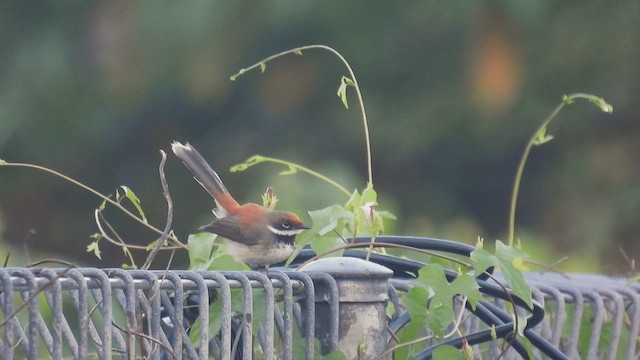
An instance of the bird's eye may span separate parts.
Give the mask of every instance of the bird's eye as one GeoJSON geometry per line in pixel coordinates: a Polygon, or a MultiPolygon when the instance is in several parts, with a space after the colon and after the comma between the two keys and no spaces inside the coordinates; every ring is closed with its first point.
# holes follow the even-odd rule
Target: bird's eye
{"type": "Polygon", "coordinates": [[[288,221],[284,221],[281,223],[281,227],[284,229],[290,229],[292,226],[290,222],[288,221]]]}

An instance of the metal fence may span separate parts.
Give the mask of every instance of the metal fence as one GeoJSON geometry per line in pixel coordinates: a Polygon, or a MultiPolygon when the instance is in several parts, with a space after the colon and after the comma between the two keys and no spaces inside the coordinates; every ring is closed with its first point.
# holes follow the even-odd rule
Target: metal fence
{"type": "Polygon", "coordinates": [[[176,271],[103,270],[91,268],[44,270],[16,269],[0,269],[2,321],[1,359],[26,358],[82,359],[89,358],[207,359],[211,357],[221,359],[237,358],[248,358],[260,352],[265,359],[293,359],[294,351],[309,359],[314,357],[316,285],[335,290],[322,293],[329,305],[322,321],[327,324],[330,334],[326,339],[329,350],[337,348],[338,308],[336,281],[328,274],[272,271],[266,272],[198,272],[176,271]],[[210,325],[217,320],[220,331],[208,342],[210,325]],[[217,313],[209,315],[209,302],[220,304],[217,313]],[[233,304],[242,304],[242,310],[234,312],[233,304]],[[254,329],[260,346],[254,347],[254,329]],[[198,333],[193,343],[189,335],[194,332],[198,333]],[[294,343],[294,334],[303,341],[294,343]]]}
{"type": "MultiPolygon", "coordinates": [[[[215,272],[153,271],[81,268],[61,269],[36,269],[10,268],[0,269],[0,359],[43,358],[64,359],[111,358],[138,359],[312,359],[339,349],[349,359],[374,359],[395,343],[391,334],[411,321],[399,300],[402,292],[411,289],[411,283],[405,275],[412,270],[390,257],[376,256],[374,260],[387,266],[352,258],[326,259],[312,263],[300,271],[215,272]],[[393,303],[394,314],[388,314],[387,302],[393,303]]],[[[640,325],[640,285],[621,278],[579,275],[526,274],[537,303],[524,334],[533,345],[534,358],[611,359],[638,359],[637,347],[640,325]]],[[[475,358],[526,358],[525,345],[511,336],[513,328],[512,305],[501,289],[477,279],[486,298],[474,310],[460,302],[458,335],[443,342],[458,347],[465,345],[473,346],[475,358]]],[[[433,339],[416,357],[425,360],[441,342],[433,339]]],[[[389,353],[381,359],[394,358],[389,353]]]]}

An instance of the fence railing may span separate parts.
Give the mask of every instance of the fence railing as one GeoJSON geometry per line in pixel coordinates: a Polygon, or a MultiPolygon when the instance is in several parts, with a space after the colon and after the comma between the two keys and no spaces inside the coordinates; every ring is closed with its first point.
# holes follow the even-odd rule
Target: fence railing
{"type": "MultiPolygon", "coordinates": [[[[344,257],[316,261],[297,271],[216,272],[154,271],[82,268],[50,269],[0,268],[0,359],[84,359],[88,358],[111,359],[310,359],[339,350],[349,359],[374,359],[395,344],[392,333],[407,325],[410,319],[399,300],[401,293],[411,288],[411,282],[402,274],[411,272],[407,269],[376,258],[388,267],[354,258],[344,257]],[[393,303],[394,314],[388,315],[387,302],[393,303]]],[[[581,275],[527,274],[536,305],[524,334],[533,345],[533,353],[536,358],[609,359],[637,359],[640,325],[640,285],[621,278],[581,275]]],[[[432,339],[416,357],[420,359],[429,358],[436,347],[444,342],[454,346],[471,345],[478,358],[525,358],[524,345],[513,337],[512,307],[500,289],[478,280],[485,298],[474,310],[459,304],[459,336],[443,340],[432,339]]],[[[379,359],[392,359],[388,353],[379,359]]]]}

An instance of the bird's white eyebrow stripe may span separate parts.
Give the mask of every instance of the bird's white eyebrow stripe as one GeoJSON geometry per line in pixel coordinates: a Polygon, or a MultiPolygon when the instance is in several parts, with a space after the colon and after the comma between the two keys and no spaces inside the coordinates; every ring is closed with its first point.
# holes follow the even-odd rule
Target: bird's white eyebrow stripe
{"type": "Polygon", "coordinates": [[[298,229],[284,230],[280,230],[268,225],[268,229],[272,232],[277,235],[286,236],[294,236],[300,234],[305,229],[298,229]]]}

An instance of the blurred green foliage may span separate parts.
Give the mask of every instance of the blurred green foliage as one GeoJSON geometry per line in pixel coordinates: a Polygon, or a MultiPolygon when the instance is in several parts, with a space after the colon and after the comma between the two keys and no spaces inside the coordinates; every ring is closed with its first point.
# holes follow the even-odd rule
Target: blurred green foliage
{"type": "MultiPolygon", "coordinates": [[[[549,131],[556,139],[532,152],[522,182],[516,233],[533,256],[549,262],[568,254],[572,270],[617,272],[630,270],[619,249],[632,257],[640,252],[640,125],[636,109],[640,101],[640,3],[636,1],[493,1],[403,2],[300,2],[4,1],[0,5],[0,157],[8,161],[36,163],[60,171],[107,194],[124,184],[135,190],[151,223],[163,225],[166,208],[157,175],[158,149],[167,150],[172,139],[192,142],[219,171],[228,188],[241,200],[258,202],[265,186],[273,185],[281,201],[278,206],[302,213],[344,201],[344,194],[306,175],[278,177],[279,169],[265,165],[237,174],[226,169],[256,153],[287,159],[327,174],[351,190],[366,186],[365,150],[360,117],[356,109],[346,110],[335,94],[345,70],[330,54],[310,51],[269,64],[264,75],[254,71],[231,83],[228,76],[270,54],[298,46],[316,43],[328,44],[342,53],[353,66],[362,89],[372,131],[374,180],[382,208],[391,210],[399,219],[386,229],[390,233],[440,237],[474,244],[478,235],[488,239],[505,238],[510,190],[517,162],[529,136],[566,93],[585,92],[604,97],[616,110],[609,116],[589,106],[573,106],[564,110],[549,131]]],[[[14,247],[14,256],[22,254],[25,242],[30,253],[45,252],[83,264],[98,262],[85,248],[95,230],[92,211],[101,201],[48,175],[24,169],[2,168],[0,172],[0,232],[3,248],[14,247]]],[[[212,203],[175,160],[168,163],[167,174],[175,207],[174,230],[182,238],[209,219],[212,203]]],[[[113,211],[114,222],[129,243],[146,244],[156,237],[113,211]]],[[[120,249],[103,247],[101,266],[119,265],[125,260],[120,249]]],[[[181,251],[179,261],[186,265],[187,254],[181,251]]],[[[10,265],[24,265],[16,256],[10,265]]]]}

